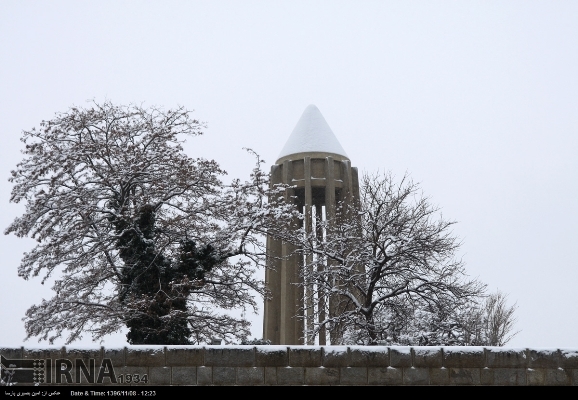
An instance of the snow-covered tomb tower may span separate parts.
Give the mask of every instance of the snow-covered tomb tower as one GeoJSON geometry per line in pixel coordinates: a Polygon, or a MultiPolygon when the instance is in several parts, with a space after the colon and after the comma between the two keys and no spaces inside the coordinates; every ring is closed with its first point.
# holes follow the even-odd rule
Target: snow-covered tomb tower
{"type": "MultiPolygon", "coordinates": [[[[286,184],[294,187],[286,191],[286,199],[293,199],[296,206],[303,214],[304,218],[295,222],[297,226],[305,227],[307,232],[314,233],[320,241],[324,235],[321,220],[334,224],[337,204],[356,205],[359,199],[358,168],[353,168],[346,153],[317,107],[310,104],[305,110],[271,169],[271,184],[286,184]]],[[[271,293],[271,299],[265,300],[264,313],[263,337],[273,344],[293,345],[306,344],[326,345],[329,340],[333,345],[337,340],[337,332],[329,333],[322,329],[319,333],[315,342],[306,334],[317,321],[313,321],[314,313],[319,320],[324,320],[327,312],[331,316],[332,308],[331,299],[320,294],[308,297],[306,291],[314,289],[303,284],[301,271],[306,261],[291,244],[267,237],[267,251],[272,268],[266,270],[266,284],[271,293]],[[308,298],[306,305],[304,299],[308,298]]]]}

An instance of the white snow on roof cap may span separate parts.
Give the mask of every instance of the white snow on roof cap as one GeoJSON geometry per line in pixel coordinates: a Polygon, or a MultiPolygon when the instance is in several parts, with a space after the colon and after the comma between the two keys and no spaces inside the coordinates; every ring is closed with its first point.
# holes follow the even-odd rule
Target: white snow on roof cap
{"type": "Polygon", "coordinates": [[[314,105],[309,105],[305,110],[302,115],[278,157],[279,159],[292,154],[307,152],[323,152],[332,153],[348,157],[331,129],[317,107],[314,105]]]}

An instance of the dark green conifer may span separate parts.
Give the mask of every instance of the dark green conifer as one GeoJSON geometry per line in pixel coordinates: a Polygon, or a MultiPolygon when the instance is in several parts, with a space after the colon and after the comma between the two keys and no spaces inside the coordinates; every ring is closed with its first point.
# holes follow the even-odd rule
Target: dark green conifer
{"type": "Polygon", "coordinates": [[[152,206],[148,205],[141,208],[137,221],[130,223],[121,220],[116,223],[117,231],[120,235],[118,242],[119,253],[125,265],[122,274],[122,284],[121,301],[135,308],[126,324],[129,329],[127,339],[130,344],[163,344],[167,345],[190,344],[191,330],[188,325],[187,314],[187,298],[195,288],[203,285],[205,276],[219,261],[212,246],[208,245],[197,248],[195,242],[187,240],[180,244],[179,260],[172,261],[155,247],[155,213],[152,206]]]}

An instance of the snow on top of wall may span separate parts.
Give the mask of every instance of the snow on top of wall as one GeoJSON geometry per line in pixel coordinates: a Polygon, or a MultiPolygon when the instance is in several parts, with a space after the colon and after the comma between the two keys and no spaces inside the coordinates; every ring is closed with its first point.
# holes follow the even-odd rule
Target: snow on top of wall
{"type": "Polygon", "coordinates": [[[560,349],[562,355],[569,358],[570,357],[574,358],[574,357],[578,358],[578,350],[576,349],[560,349]]]}
{"type": "Polygon", "coordinates": [[[255,347],[257,353],[286,352],[288,347],[287,345],[257,345],[253,346],[255,347]]]}
{"type": "Polygon", "coordinates": [[[327,355],[337,355],[344,354],[348,353],[348,346],[337,346],[331,345],[333,346],[319,346],[324,348],[324,353],[327,355]]]}
{"type": "Polygon", "coordinates": [[[161,345],[127,345],[126,348],[129,353],[131,352],[146,351],[155,353],[159,353],[164,352],[165,345],[161,345]]]}
{"type": "Polygon", "coordinates": [[[348,157],[346,153],[319,110],[315,105],[309,105],[305,110],[302,115],[278,157],[279,159],[292,154],[307,152],[323,152],[332,153],[348,157]]]}
{"type": "Polygon", "coordinates": [[[384,346],[380,345],[374,346],[352,345],[348,347],[352,350],[354,350],[366,353],[380,353],[387,352],[389,348],[394,350],[401,354],[411,354],[411,346],[384,346]]]}
{"type": "Polygon", "coordinates": [[[473,353],[483,353],[484,346],[443,346],[443,348],[445,352],[458,353],[464,354],[473,353]]]}

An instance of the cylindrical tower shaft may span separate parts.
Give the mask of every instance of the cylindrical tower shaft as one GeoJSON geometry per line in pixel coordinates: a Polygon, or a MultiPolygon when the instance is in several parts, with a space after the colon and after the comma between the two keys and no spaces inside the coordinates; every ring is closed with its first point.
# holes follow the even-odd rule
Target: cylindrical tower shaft
{"type": "MultiPolygon", "coordinates": [[[[303,275],[310,276],[312,271],[304,275],[302,270],[307,264],[311,268],[312,254],[304,261],[293,245],[268,236],[267,247],[269,266],[266,272],[266,284],[272,296],[265,303],[264,332],[263,336],[274,344],[314,344],[311,340],[307,340],[305,330],[310,330],[315,323],[322,323],[327,313],[331,314],[332,301],[320,290],[314,288],[315,282],[303,282],[303,275]],[[311,293],[316,293],[316,303],[311,293]],[[313,321],[316,314],[318,321],[313,321]]],[[[293,187],[286,191],[286,199],[293,202],[300,212],[304,213],[303,223],[306,233],[315,233],[317,240],[322,241],[324,233],[321,222],[334,223],[337,202],[349,203],[355,201],[358,191],[357,185],[358,177],[357,169],[350,166],[350,161],[341,156],[337,161],[335,155],[328,155],[322,159],[317,153],[314,158],[307,154],[295,154],[294,156],[272,167],[271,185],[282,183],[293,187]]],[[[318,335],[319,344],[323,345],[326,341],[326,333],[324,329],[318,335]]],[[[323,268],[323,263],[317,263],[319,268],[323,268]]],[[[296,227],[300,221],[295,221],[296,227]]]]}

